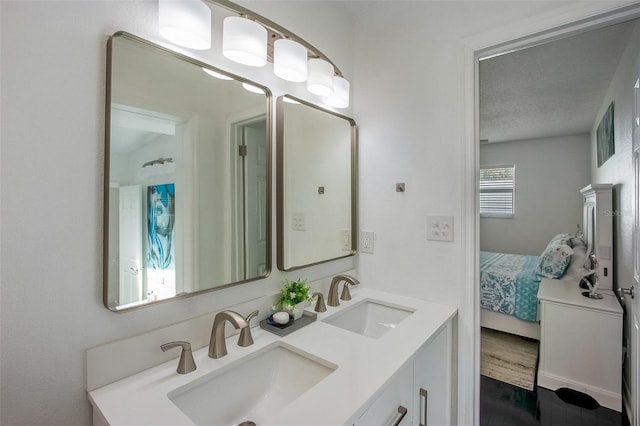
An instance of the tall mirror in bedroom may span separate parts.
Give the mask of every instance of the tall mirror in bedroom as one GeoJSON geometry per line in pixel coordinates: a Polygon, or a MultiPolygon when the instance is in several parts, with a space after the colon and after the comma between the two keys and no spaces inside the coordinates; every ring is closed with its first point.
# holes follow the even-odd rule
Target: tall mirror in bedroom
{"type": "Polygon", "coordinates": [[[270,269],[270,96],[267,89],[251,82],[254,91],[245,90],[242,83],[250,83],[121,31],[110,38],[108,45],[108,79],[106,116],[105,192],[104,305],[114,311],[121,311],[168,299],[201,293],[265,277],[270,269]]]}
{"type": "Polygon", "coordinates": [[[278,98],[276,119],[277,147],[277,178],[278,268],[282,270],[292,270],[319,263],[354,255],[357,247],[355,235],[357,211],[357,142],[355,120],[287,95],[278,98]]]}

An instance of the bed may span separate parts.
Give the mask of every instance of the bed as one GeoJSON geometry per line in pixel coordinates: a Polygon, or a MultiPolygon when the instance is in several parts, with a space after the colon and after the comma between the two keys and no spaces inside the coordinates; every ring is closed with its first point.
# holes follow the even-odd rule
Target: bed
{"type": "Polygon", "coordinates": [[[589,269],[588,249],[587,244],[582,238],[567,234],[558,234],[549,243],[540,256],[488,252],[480,251],[480,291],[481,325],[485,327],[535,339],[540,339],[540,329],[538,319],[538,304],[537,295],[540,282],[544,279],[568,281],[577,286],[581,279],[589,276],[593,271],[589,269]]]}
{"type": "Polygon", "coordinates": [[[541,278],[538,272],[539,256],[480,251],[480,292],[481,322],[483,327],[495,329],[535,339],[540,339],[540,331],[537,312],[537,293],[541,278]]]}
{"type": "Polygon", "coordinates": [[[525,255],[480,251],[480,292],[481,326],[535,339],[540,339],[537,292],[542,279],[550,279],[568,281],[576,285],[586,277],[591,277],[594,272],[589,253],[595,252],[598,259],[597,269],[600,288],[609,288],[613,269],[611,243],[612,224],[605,207],[610,205],[610,198],[598,208],[593,191],[608,191],[609,197],[611,192],[610,185],[591,185],[580,191],[584,197],[583,215],[584,235],[578,232],[574,234],[564,233],[553,237],[541,255],[525,255]]]}

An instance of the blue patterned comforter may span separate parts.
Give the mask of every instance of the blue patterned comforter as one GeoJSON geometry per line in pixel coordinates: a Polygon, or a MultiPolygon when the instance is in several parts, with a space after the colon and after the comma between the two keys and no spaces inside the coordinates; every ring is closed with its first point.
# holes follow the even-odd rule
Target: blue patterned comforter
{"type": "Polygon", "coordinates": [[[536,271],[539,260],[537,256],[496,253],[480,251],[480,267],[481,307],[490,310],[514,316],[522,320],[537,321],[537,295],[540,279],[536,271]]]}

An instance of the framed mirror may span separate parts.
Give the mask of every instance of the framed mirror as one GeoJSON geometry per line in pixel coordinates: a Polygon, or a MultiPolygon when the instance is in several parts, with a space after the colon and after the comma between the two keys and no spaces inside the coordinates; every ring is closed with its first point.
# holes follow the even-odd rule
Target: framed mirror
{"type": "Polygon", "coordinates": [[[357,127],[353,119],[287,95],[278,97],[276,108],[277,168],[277,214],[278,234],[277,265],[280,270],[292,270],[349,256],[355,256],[357,245],[357,127]]]}
{"type": "Polygon", "coordinates": [[[201,293],[266,277],[270,273],[271,255],[270,251],[271,95],[267,88],[232,75],[124,32],[117,32],[108,43],[105,166],[104,305],[112,311],[121,311],[148,305],[154,302],[201,293]]]}

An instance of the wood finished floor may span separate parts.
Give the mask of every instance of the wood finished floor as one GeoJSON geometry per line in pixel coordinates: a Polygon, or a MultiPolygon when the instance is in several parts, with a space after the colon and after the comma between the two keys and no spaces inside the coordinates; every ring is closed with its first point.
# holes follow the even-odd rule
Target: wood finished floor
{"type": "Polygon", "coordinates": [[[602,407],[591,410],[564,402],[552,391],[536,386],[532,392],[487,377],[481,376],[480,426],[526,426],[533,425],[556,426],[629,426],[625,415],[602,407]]]}

